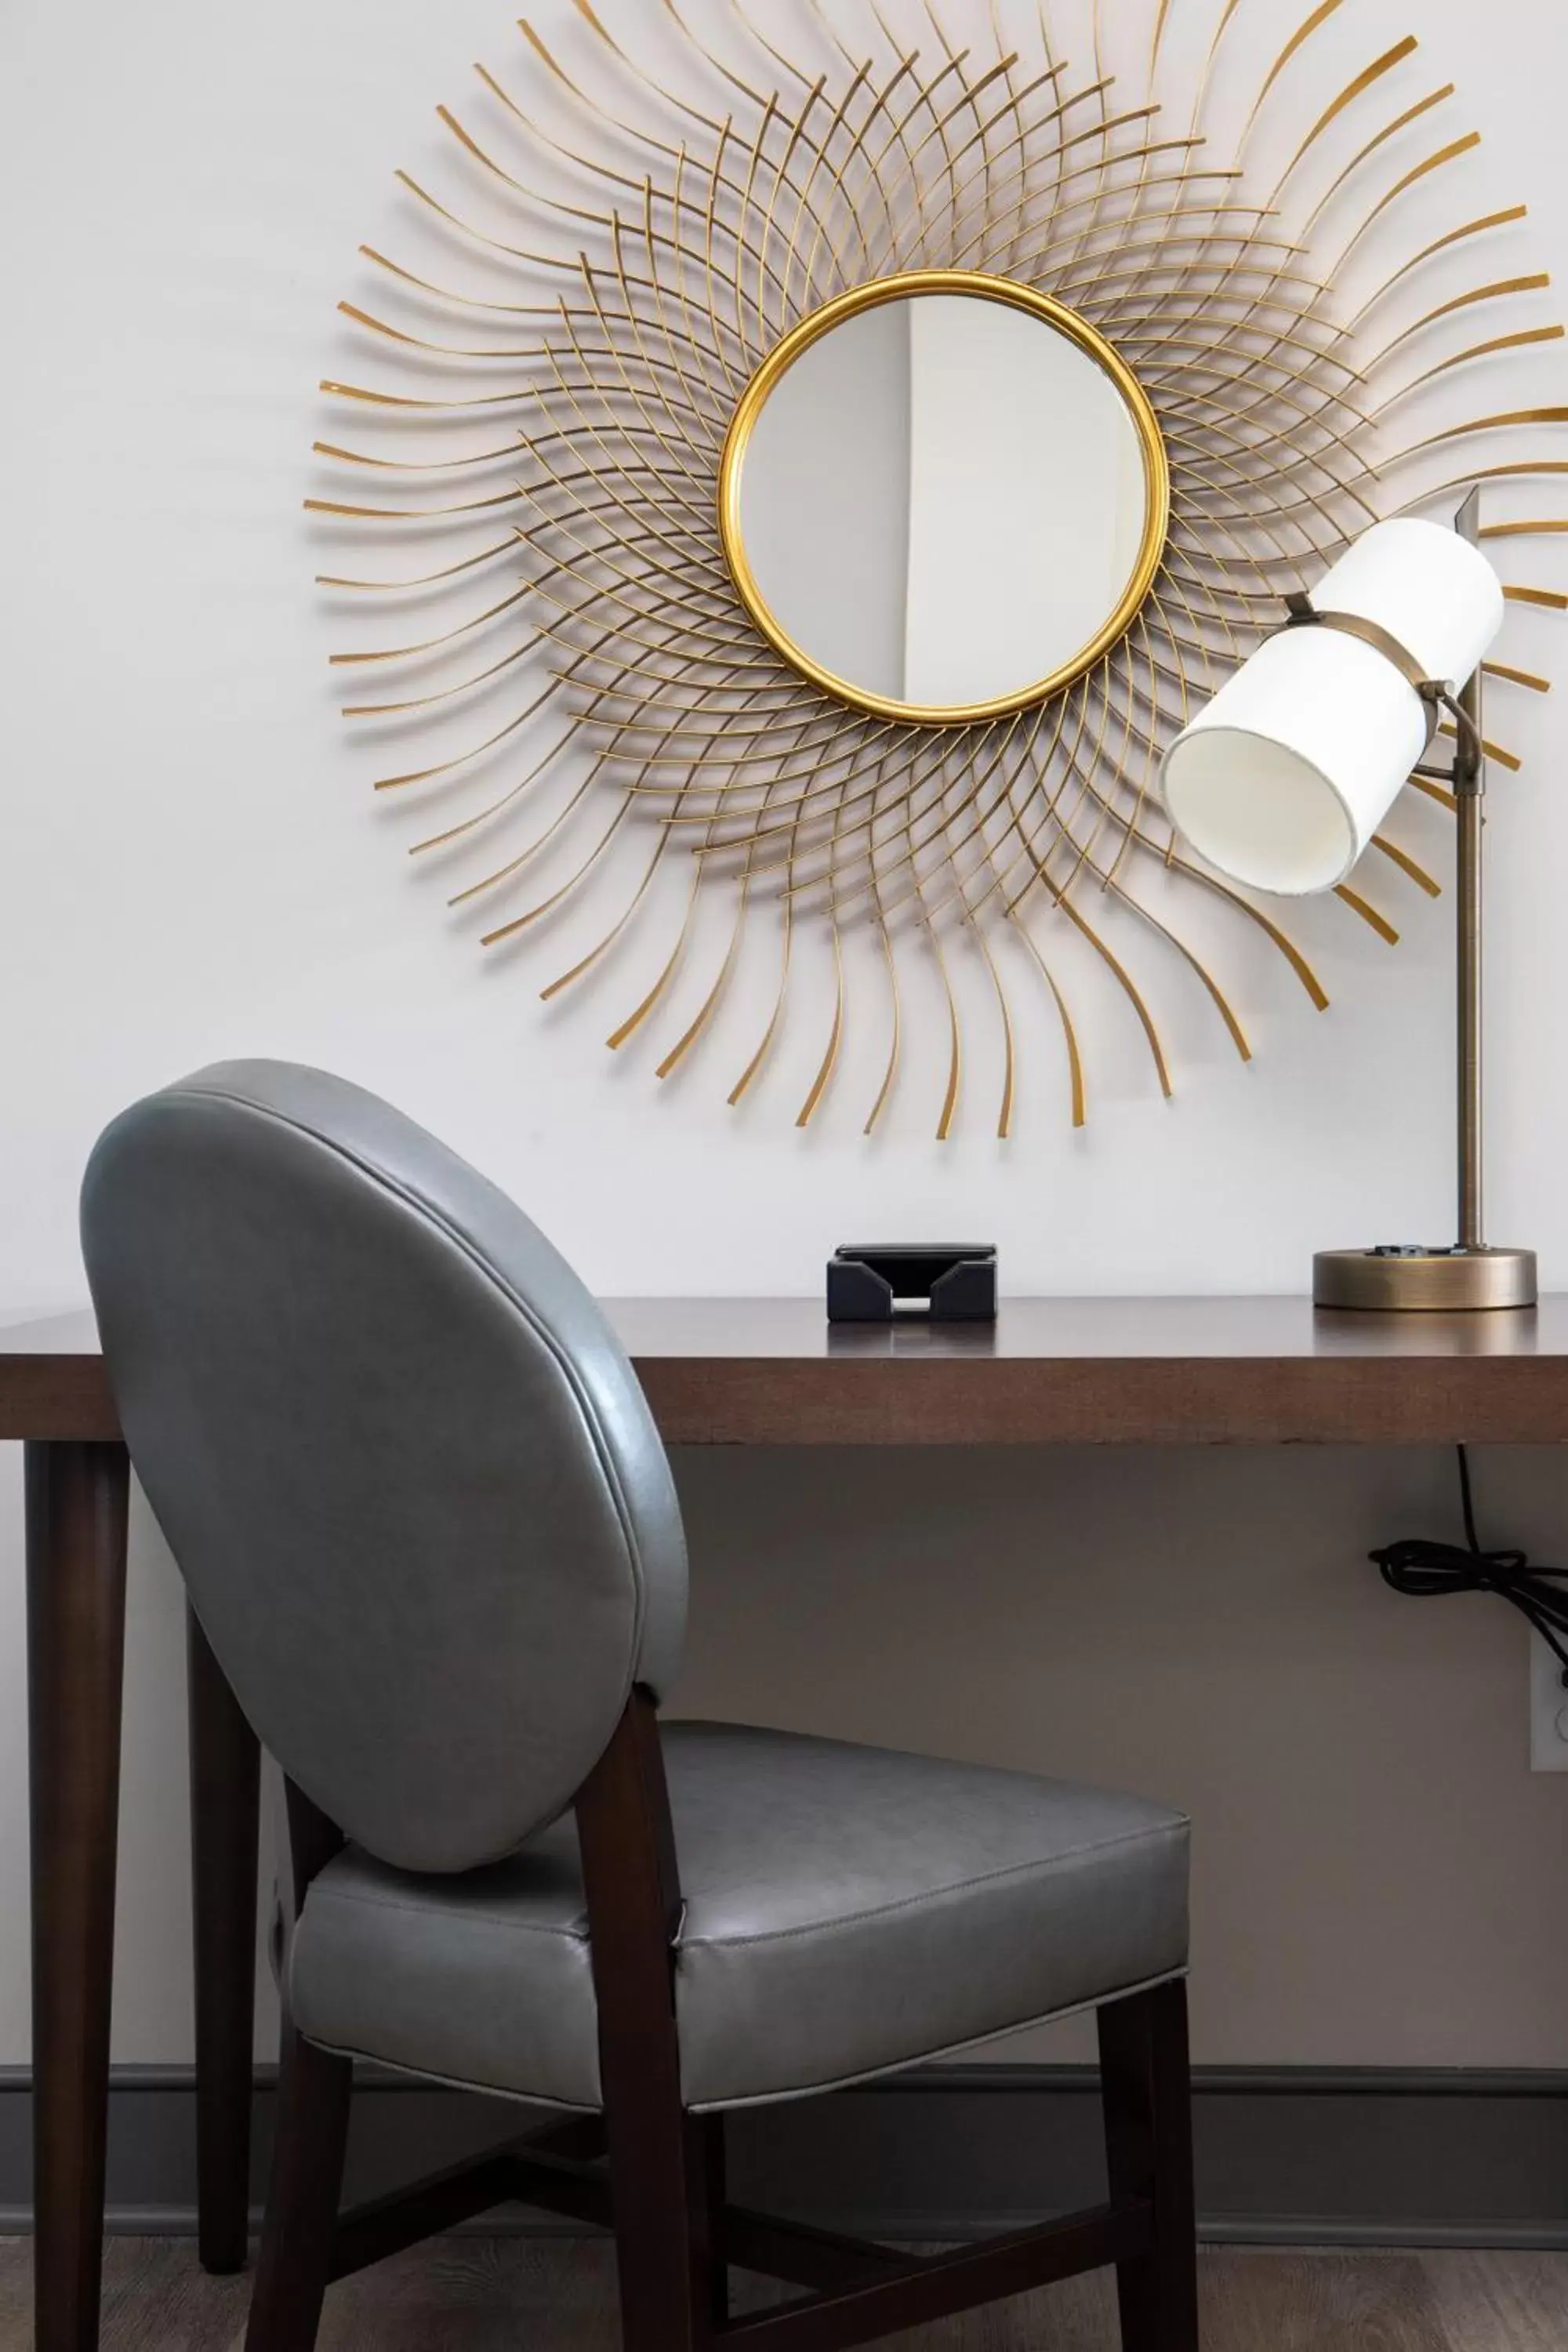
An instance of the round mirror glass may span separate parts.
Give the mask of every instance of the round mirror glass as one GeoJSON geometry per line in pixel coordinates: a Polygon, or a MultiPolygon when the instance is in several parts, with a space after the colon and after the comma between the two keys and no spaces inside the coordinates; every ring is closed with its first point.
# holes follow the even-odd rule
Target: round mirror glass
{"type": "Polygon", "coordinates": [[[928,272],[876,281],[839,298],[801,322],[764,362],[736,409],[724,452],[720,510],[727,557],[747,610],[777,649],[800,671],[858,708],[896,718],[948,722],[1019,709],[1082,676],[1125,631],[1156,575],[1168,521],[1168,467],[1149,400],[1110,345],[1074,312],[1026,287],[969,273],[928,272]]]}

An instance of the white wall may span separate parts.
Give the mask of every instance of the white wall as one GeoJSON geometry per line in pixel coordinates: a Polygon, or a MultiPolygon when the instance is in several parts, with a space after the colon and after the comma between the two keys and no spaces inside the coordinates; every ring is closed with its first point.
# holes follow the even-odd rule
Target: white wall
{"type": "MultiPolygon", "coordinates": [[[[1164,1107],[1108,1006],[1089,1130],[1069,1138],[1046,1034],[1025,1037],[1029,1084],[1015,1143],[998,1150],[981,1117],[945,1150],[930,1141],[940,1090],[911,1085],[889,1133],[865,1147],[851,1116],[796,1136],[795,1069],[737,1118],[707,1064],[658,1088],[647,1056],[605,1056],[608,998],[542,1013],[537,957],[489,964],[401,855],[410,835],[342,753],[300,499],[357,242],[385,229],[392,165],[428,162],[436,99],[462,99],[469,58],[521,58],[510,12],[485,0],[287,0],[257,14],[168,0],[142,14],[11,0],[0,34],[11,111],[0,161],[7,266],[5,789],[0,928],[5,1143],[0,1160],[0,1311],[14,1319],[79,1299],[73,1192],[92,1135],[134,1093],[216,1055],[262,1051],[326,1063],[391,1096],[510,1187],[603,1291],[814,1290],[836,1240],[878,1230],[992,1234],[1013,1291],[1298,1289],[1316,1244],[1443,1228],[1447,1201],[1447,919],[1405,892],[1397,954],[1327,909],[1317,935],[1336,1001],[1321,1020],[1242,941],[1226,947],[1259,1053],[1249,1071],[1230,1060],[1200,995],[1161,968],[1181,1093],[1164,1107]]],[[[1380,1536],[1454,1525],[1444,1465],[1430,1457],[1220,1456],[683,1464],[698,1561],[691,1702],[1146,1782],[1199,1806],[1203,2055],[1563,2063],[1555,1986],[1568,1906],[1561,1853],[1568,1784],[1525,1774],[1522,1643],[1499,1611],[1410,1609],[1384,1597],[1359,1555],[1380,1536]]],[[[1559,1011],[1568,987],[1559,712],[1513,698],[1505,725],[1530,764],[1499,782],[1492,839],[1491,1053],[1494,1230],[1542,1247],[1547,1281],[1568,1286],[1567,1132],[1559,1011]]],[[[186,2050],[178,1592],[144,1523],[133,1563],[117,2055],[167,2060],[186,2050]]],[[[1460,0],[1430,0],[1417,12],[1432,83],[1455,75],[1487,142],[1465,187],[1476,213],[1527,195],[1534,222],[1508,266],[1568,265],[1560,108],[1568,27],[1531,0],[1497,0],[1483,43],[1460,0]]],[[[27,2053],[18,1480],[9,1458],[0,1475],[0,2062],[27,2053]]],[[[1563,1556],[1563,1476],[1544,1457],[1481,1465],[1489,1527],[1563,1556]]],[[[1326,85],[1405,30],[1409,10],[1366,5],[1334,21],[1326,85]]],[[[1512,556],[1520,577],[1568,583],[1568,555],[1546,543],[1512,556]]],[[[1528,622],[1523,658],[1561,659],[1559,616],[1528,622]]]]}

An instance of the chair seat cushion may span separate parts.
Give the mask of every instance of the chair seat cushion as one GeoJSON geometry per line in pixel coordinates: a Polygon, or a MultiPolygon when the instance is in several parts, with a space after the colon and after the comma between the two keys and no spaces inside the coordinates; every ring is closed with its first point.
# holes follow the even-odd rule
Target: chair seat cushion
{"type": "MultiPolygon", "coordinates": [[[[762,1729],[679,1723],[663,1727],[663,1743],[685,1904],[676,1950],[675,1987],[684,2099],[694,2109],[785,2097],[892,2069],[1179,1972],[1186,1966],[1188,1823],[1181,1814],[1133,1798],[1021,1774],[762,1729]]],[[[300,2031],[321,2043],[468,2085],[588,2107],[600,2103],[600,2080],[588,1928],[574,1822],[567,1816],[506,1862],[451,1877],[401,1874],[348,1847],[310,1886],[290,1953],[289,2000],[300,2031]]]]}

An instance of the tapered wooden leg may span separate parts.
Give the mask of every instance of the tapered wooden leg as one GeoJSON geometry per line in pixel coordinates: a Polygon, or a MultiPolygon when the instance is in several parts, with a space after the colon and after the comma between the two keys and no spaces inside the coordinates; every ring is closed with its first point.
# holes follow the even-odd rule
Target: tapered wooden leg
{"type": "Polygon", "coordinates": [[[199,2255],[207,2272],[230,2273],[244,2268],[247,2250],[258,1850],[259,1748],[193,1612],[187,1614],[187,1648],[194,1931],[199,2255]]]}
{"type": "Polygon", "coordinates": [[[331,2269],[332,2239],[339,2206],[352,2090],[352,2062],[305,2042],[286,2019],[282,2033],[276,2132],[266,2221],[246,2342],[246,2352],[312,2352],[331,2269]]]}
{"type": "Polygon", "coordinates": [[[704,2198],[708,2227],[710,2315],[715,2326],[721,2326],[729,2316],[729,2274],[724,2226],[727,2189],[725,2120],[721,2112],[706,2115],[700,2121],[705,2177],[704,2198]]]}
{"type": "Polygon", "coordinates": [[[1112,2200],[1146,2197],[1153,2207],[1153,2242],[1149,2254],[1117,2265],[1123,2352],[1197,2352],[1198,2337],[1191,2102],[1185,1984],[1179,1980],[1100,2009],[1099,2025],[1109,2179],[1112,2200]]]}
{"type": "Polygon", "coordinates": [[[615,2222],[624,2352],[705,2352],[711,2344],[715,2297],[702,2119],[683,2116],[678,2107],[659,2114],[647,2107],[616,2114],[613,2105],[608,2113],[611,2191],[615,2222]]]}
{"type": "Polygon", "coordinates": [[[639,1690],[634,1693],[615,1736],[576,1800],[595,1990],[625,2352],[706,2352],[712,2340],[712,2246],[710,2240],[709,2158],[702,2119],[683,2112],[672,1979],[672,1938],[681,1902],[654,1703],[639,1690]]]}
{"type": "Polygon", "coordinates": [[[98,2341],[103,2209],[122,1681],[129,1461],[122,1444],[37,1441],[26,1447],[26,1478],[33,2007],[36,2352],[91,2352],[98,2341]]]}

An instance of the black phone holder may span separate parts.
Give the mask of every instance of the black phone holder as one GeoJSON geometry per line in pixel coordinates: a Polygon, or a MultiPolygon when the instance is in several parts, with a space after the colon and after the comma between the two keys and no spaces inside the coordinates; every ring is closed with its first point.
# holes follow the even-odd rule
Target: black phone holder
{"type": "Polygon", "coordinates": [[[921,1316],[942,1321],[994,1321],[997,1309],[997,1254],[994,1245],[844,1245],[836,1250],[826,1267],[826,1305],[829,1322],[889,1322],[897,1315],[921,1316]]]}

